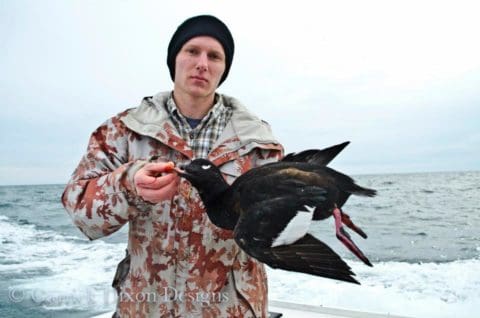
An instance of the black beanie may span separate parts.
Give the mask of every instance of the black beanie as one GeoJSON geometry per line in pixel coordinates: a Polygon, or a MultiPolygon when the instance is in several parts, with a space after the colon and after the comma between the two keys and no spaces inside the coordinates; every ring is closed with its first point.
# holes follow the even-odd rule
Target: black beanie
{"type": "Polygon", "coordinates": [[[188,19],[179,26],[173,35],[168,47],[167,63],[172,81],[174,81],[175,71],[175,62],[177,54],[185,43],[192,38],[198,36],[209,36],[214,38],[220,42],[224,50],[225,56],[225,70],[221,79],[219,85],[223,83],[227,76],[233,59],[234,51],[234,43],[233,38],[227,26],[216,17],[209,15],[200,15],[188,19]]]}

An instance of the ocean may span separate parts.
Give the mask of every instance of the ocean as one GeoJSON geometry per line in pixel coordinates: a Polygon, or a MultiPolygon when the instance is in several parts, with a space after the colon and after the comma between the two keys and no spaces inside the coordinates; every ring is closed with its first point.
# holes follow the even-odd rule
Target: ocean
{"type": "MultiPolygon", "coordinates": [[[[436,173],[362,175],[353,177],[362,185],[379,190],[375,198],[351,197],[343,208],[369,236],[366,241],[353,232],[351,236],[373,263],[373,269],[358,261],[335,238],[332,219],[315,223],[312,232],[339,253],[353,269],[362,285],[355,285],[312,276],[268,268],[270,299],[345,309],[418,317],[479,317],[480,310],[480,172],[440,172],[436,173]]],[[[0,317],[86,317],[114,310],[115,298],[111,283],[117,263],[123,258],[126,246],[127,226],[108,238],[90,241],[75,227],[59,201],[64,185],[0,186],[0,317]]]]}

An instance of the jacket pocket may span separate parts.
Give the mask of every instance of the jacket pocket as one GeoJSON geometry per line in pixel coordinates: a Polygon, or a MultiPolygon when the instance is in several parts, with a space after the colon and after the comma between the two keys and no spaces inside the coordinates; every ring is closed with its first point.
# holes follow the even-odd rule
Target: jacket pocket
{"type": "Polygon", "coordinates": [[[119,295],[120,292],[120,288],[121,286],[124,282],[129,272],[130,268],[130,255],[126,249],[126,255],[124,258],[117,266],[116,272],[112,283],[112,287],[116,290],[119,295]]]}

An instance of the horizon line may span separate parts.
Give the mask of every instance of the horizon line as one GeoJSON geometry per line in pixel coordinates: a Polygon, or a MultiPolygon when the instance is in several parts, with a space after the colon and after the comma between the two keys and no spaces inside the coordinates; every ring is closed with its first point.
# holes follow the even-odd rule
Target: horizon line
{"type": "MultiPolygon", "coordinates": [[[[470,169],[465,170],[441,170],[427,171],[405,172],[399,172],[377,173],[367,173],[353,174],[349,175],[353,177],[362,176],[367,176],[390,175],[402,175],[417,174],[440,173],[451,173],[480,172],[480,170],[470,169]]],[[[18,184],[6,184],[0,183],[0,187],[27,186],[50,186],[61,185],[66,186],[68,182],[62,183],[53,182],[51,183],[36,183],[24,184],[25,183],[18,184]]]]}

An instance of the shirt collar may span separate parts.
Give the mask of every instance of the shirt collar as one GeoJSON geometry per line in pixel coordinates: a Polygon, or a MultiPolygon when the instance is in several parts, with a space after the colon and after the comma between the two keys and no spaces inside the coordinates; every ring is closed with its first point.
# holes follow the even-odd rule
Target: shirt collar
{"type": "MultiPolygon", "coordinates": [[[[200,123],[196,128],[200,128],[206,125],[210,121],[215,119],[225,110],[225,106],[223,102],[222,96],[219,94],[215,94],[214,105],[210,109],[208,113],[203,117],[200,123]]],[[[185,125],[189,126],[185,116],[180,112],[174,100],[173,95],[173,90],[166,102],[167,110],[172,117],[176,120],[185,125]]]]}

